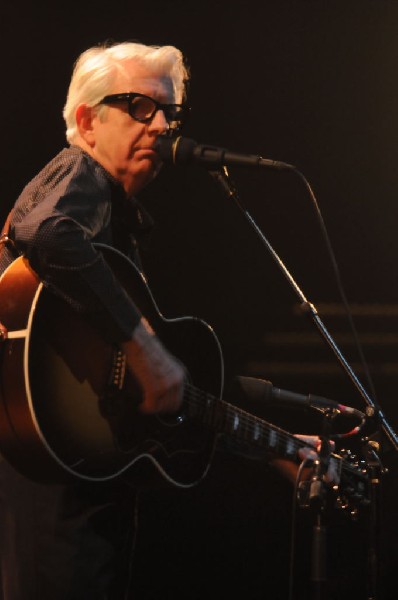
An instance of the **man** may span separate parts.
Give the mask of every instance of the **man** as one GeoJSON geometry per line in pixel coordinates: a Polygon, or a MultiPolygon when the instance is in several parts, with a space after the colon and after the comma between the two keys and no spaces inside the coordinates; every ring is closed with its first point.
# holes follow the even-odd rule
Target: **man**
{"type": "MultiPolygon", "coordinates": [[[[16,256],[23,254],[44,285],[94,326],[109,343],[121,346],[128,366],[141,391],[140,411],[145,414],[176,412],[181,405],[185,374],[183,366],[162,344],[114,275],[95,243],[113,246],[139,263],[137,245],[150,226],[150,218],[135,199],[136,194],[155,177],[161,165],[153,146],[157,138],[180,124],[184,115],[185,85],[188,75],[181,51],[171,46],[151,47],[136,43],[124,43],[89,49],[80,56],[74,69],[64,110],[69,147],[61,151],[24,189],[14,206],[7,239],[0,260],[0,268],[3,272],[16,256]]],[[[82,481],[65,484],[42,484],[26,479],[4,460],[0,462],[0,600],[95,600],[127,598],[129,573],[133,545],[134,489],[120,479],[100,484],[82,481]]]]}
{"type": "MultiPolygon", "coordinates": [[[[106,47],[93,48],[82,54],[75,66],[64,111],[69,147],[56,156],[26,187],[14,207],[9,236],[16,246],[6,248],[2,258],[2,271],[16,253],[25,255],[34,270],[50,289],[83,314],[100,330],[106,331],[107,340],[122,346],[127,362],[142,391],[140,410],[146,413],[175,411],[181,404],[184,375],[183,367],[163,346],[113,275],[100,252],[93,245],[94,241],[110,244],[127,254],[136,253],[136,238],[145,234],[149,218],[133,197],[154,178],[161,165],[153,147],[157,137],[177,125],[182,117],[187,71],[180,51],[170,46],[159,48],[130,43],[106,47]]],[[[61,598],[89,600],[108,598],[122,599],[126,588],[134,506],[133,491],[127,492],[119,483],[99,486],[85,484],[44,486],[21,478],[6,462],[1,461],[0,496],[1,583],[4,600],[56,599],[61,598]]]]}

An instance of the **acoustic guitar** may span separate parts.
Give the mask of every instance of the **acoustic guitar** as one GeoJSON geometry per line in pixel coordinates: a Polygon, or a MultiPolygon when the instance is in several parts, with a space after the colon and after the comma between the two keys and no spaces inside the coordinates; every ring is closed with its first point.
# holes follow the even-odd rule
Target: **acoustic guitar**
{"type": "MultiPolygon", "coordinates": [[[[0,277],[0,321],[2,330],[0,376],[0,450],[7,460],[28,477],[40,481],[57,481],[76,478],[94,481],[105,481],[123,475],[145,477],[149,468],[164,481],[180,487],[194,486],[206,476],[220,435],[230,440],[234,449],[258,458],[283,457],[298,461],[297,453],[300,448],[308,445],[290,433],[223,400],[223,358],[220,343],[213,329],[203,320],[193,317],[167,319],[160,313],[144,277],[131,261],[115,249],[97,245],[113,273],[167,348],[185,365],[188,375],[181,412],[174,415],[150,416],[141,414],[138,408],[141,398],[140,390],[126,366],[124,354],[118,346],[106,343],[97,330],[61,299],[47,289],[23,257],[17,258],[0,277]]],[[[366,496],[367,474],[363,468],[334,453],[332,459],[341,477],[340,485],[360,498],[366,496]]]]}

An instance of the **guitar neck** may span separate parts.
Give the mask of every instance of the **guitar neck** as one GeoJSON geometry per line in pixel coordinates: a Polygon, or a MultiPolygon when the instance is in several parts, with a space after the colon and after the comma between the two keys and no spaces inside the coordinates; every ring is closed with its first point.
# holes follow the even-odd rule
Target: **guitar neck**
{"type": "Polygon", "coordinates": [[[297,453],[299,449],[309,445],[298,438],[282,429],[239,408],[223,400],[219,400],[212,396],[189,385],[186,393],[187,411],[189,415],[199,419],[206,425],[214,429],[218,434],[222,434],[232,439],[243,447],[250,447],[283,457],[298,460],[297,453]]]}
{"type": "MultiPolygon", "coordinates": [[[[277,457],[287,458],[296,462],[301,462],[297,452],[302,448],[312,445],[277,426],[257,417],[250,413],[223,400],[218,399],[192,386],[188,386],[185,396],[187,411],[190,416],[200,419],[203,423],[231,440],[237,450],[246,453],[251,451],[257,454],[263,452],[265,456],[273,455],[277,457]]],[[[331,453],[331,461],[335,467],[336,471],[342,475],[352,475],[361,480],[366,481],[366,474],[360,469],[337,454],[331,453]]]]}

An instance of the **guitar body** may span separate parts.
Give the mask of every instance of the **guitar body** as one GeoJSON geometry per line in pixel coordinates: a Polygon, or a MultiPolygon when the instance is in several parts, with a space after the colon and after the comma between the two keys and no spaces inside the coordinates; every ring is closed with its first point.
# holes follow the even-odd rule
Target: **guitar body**
{"type": "MultiPolygon", "coordinates": [[[[9,334],[1,343],[0,432],[0,450],[7,460],[28,477],[40,481],[61,481],[75,477],[93,481],[105,481],[125,473],[133,482],[151,484],[153,474],[178,486],[189,487],[199,482],[207,473],[215,446],[215,430],[210,426],[213,408],[207,409],[206,402],[201,402],[196,414],[169,416],[143,416],[137,408],[141,398],[140,389],[125,366],[123,354],[119,348],[105,342],[97,331],[81,316],[44,287],[24,258],[18,258],[5,272],[0,280],[0,321],[9,334]]],[[[219,343],[213,331],[204,321],[191,317],[168,320],[161,315],[143,278],[132,262],[116,250],[103,246],[101,250],[111,269],[164,344],[186,367],[192,384],[208,391],[217,399],[221,397],[223,384],[223,361],[219,343]]]]}

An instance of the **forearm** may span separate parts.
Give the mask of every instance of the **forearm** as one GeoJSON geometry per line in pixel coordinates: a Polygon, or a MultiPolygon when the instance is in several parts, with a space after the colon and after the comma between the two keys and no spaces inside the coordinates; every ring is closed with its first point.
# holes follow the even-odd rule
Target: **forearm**
{"type": "Polygon", "coordinates": [[[185,371],[183,367],[175,357],[171,355],[154,333],[143,317],[134,331],[132,339],[122,344],[122,348],[126,356],[127,365],[141,388],[143,397],[140,407],[141,411],[147,413],[167,412],[171,413],[176,411],[180,408],[183,396],[185,376],[185,371]]]}
{"type": "Polygon", "coordinates": [[[84,316],[102,335],[108,342],[120,342],[131,338],[134,330],[140,320],[141,316],[131,297],[127,294],[101,253],[91,242],[82,228],[71,219],[61,218],[47,219],[37,232],[31,224],[27,228],[24,222],[15,228],[16,243],[18,248],[28,259],[32,267],[47,288],[62,298],[75,310],[84,316]]]}

